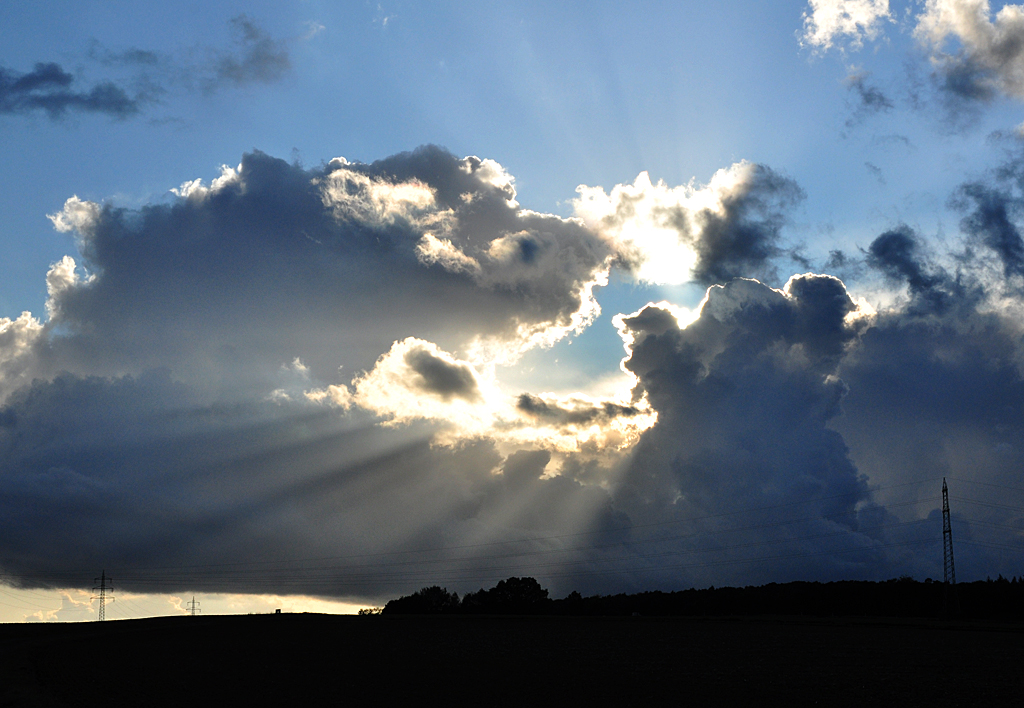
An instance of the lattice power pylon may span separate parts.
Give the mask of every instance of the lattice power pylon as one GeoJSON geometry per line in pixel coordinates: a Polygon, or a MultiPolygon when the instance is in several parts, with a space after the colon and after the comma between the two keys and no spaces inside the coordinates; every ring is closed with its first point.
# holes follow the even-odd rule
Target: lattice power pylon
{"type": "Polygon", "coordinates": [[[959,605],[956,590],[956,582],[949,503],[947,484],[943,477],[942,494],[943,536],[944,558],[944,615],[959,613],[959,605]]]}
{"type": "Polygon", "coordinates": [[[114,597],[108,597],[108,593],[113,593],[114,588],[111,583],[111,579],[106,578],[104,569],[99,578],[95,578],[93,582],[98,583],[93,587],[93,592],[99,593],[91,599],[99,599],[98,616],[98,620],[102,622],[105,618],[105,603],[107,600],[114,601],[114,597]]]}
{"type": "Polygon", "coordinates": [[[194,616],[198,613],[201,613],[201,610],[199,606],[202,603],[196,602],[194,595],[191,601],[186,603],[186,607],[188,608],[190,616],[194,616]]]}

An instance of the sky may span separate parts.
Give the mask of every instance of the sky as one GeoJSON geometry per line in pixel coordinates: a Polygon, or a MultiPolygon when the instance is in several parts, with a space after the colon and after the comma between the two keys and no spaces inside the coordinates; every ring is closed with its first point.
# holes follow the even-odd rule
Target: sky
{"type": "Polygon", "coordinates": [[[973,0],[818,0],[618,3],[168,2],[153,6],[122,2],[41,2],[0,7],[0,621],[92,619],[94,577],[112,577],[116,598],[107,618],[183,613],[194,596],[205,612],[352,611],[434,584],[465,594],[512,576],[534,576],[555,596],[797,581],[943,577],[941,483],[949,482],[958,581],[1024,573],[1024,64],[1024,7],[973,0]]]}

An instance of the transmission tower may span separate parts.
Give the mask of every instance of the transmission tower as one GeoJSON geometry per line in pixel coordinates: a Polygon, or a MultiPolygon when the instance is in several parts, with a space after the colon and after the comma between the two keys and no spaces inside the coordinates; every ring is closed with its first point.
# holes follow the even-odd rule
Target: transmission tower
{"type": "Polygon", "coordinates": [[[959,605],[956,590],[956,583],[951,526],[948,492],[945,478],[943,478],[942,495],[943,535],[944,559],[944,614],[948,615],[959,612],[959,605]]]}
{"type": "Polygon", "coordinates": [[[198,613],[201,613],[201,609],[199,607],[200,603],[196,601],[194,595],[191,601],[185,604],[189,610],[190,616],[194,616],[198,613]]]}
{"type": "MultiPolygon", "coordinates": [[[[111,579],[106,578],[104,569],[99,578],[95,578],[93,582],[98,583],[93,587],[93,592],[99,592],[92,599],[99,599],[98,616],[98,620],[102,622],[105,618],[105,603],[108,598],[108,593],[113,593],[114,588],[111,583],[111,579]]],[[[114,598],[111,596],[109,601],[113,602],[114,598]]]]}

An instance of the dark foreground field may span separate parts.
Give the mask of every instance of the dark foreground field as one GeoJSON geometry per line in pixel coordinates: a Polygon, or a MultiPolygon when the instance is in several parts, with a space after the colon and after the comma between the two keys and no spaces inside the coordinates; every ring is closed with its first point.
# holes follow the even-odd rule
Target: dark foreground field
{"type": "Polygon", "coordinates": [[[486,617],[368,617],[282,614],[276,615],[180,617],[67,624],[0,626],[0,697],[3,706],[56,706],[337,705],[371,701],[375,704],[482,705],[716,705],[739,700],[749,705],[1020,705],[1024,689],[1024,625],[869,619],[486,617]]]}

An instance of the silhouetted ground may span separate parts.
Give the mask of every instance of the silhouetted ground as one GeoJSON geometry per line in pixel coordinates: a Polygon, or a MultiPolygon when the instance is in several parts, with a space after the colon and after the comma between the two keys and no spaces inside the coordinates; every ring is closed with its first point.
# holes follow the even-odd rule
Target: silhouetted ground
{"type": "Polygon", "coordinates": [[[946,622],[928,620],[836,619],[461,616],[455,617],[283,615],[180,617],[69,624],[0,625],[0,697],[4,706],[216,706],[285,704],[303,706],[368,701],[391,704],[498,705],[578,705],[592,701],[625,705],[716,704],[737,700],[752,704],[783,703],[798,705],[1018,705],[1024,686],[1024,626],[1017,624],[946,622]]]}

